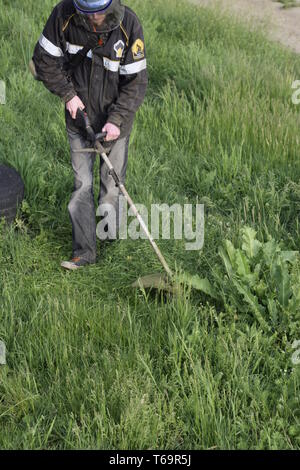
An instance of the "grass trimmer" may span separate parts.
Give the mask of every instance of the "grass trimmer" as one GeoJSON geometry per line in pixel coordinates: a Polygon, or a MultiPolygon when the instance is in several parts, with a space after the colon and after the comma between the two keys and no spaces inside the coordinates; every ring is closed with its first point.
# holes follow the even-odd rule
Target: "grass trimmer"
{"type": "Polygon", "coordinates": [[[158,273],[138,278],[136,282],[132,284],[132,287],[143,288],[153,288],[170,292],[174,292],[177,288],[174,284],[174,277],[173,273],[160,250],[153,238],[148,228],[137,209],[134,203],[120,179],[110,161],[101,143],[106,136],[106,133],[101,133],[95,134],[90,122],[88,115],[84,111],[78,110],[77,117],[79,117],[83,120],[85,129],[87,133],[87,137],[93,146],[92,148],[85,149],[77,152],[84,152],[88,153],[93,152],[99,154],[109,169],[109,174],[114,180],[116,185],[127,201],[134,215],[137,219],[142,229],[146,235],[156,255],[164,269],[166,275],[158,273]]]}
{"type": "Polygon", "coordinates": [[[84,111],[78,110],[77,117],[83,121],[87,136],[93,147],[86,149],[77,151],[89,153],[94,152],[99,154],[109,169],[109,173],[114,180],[116,185],[127,201],[137,219],[142,229],[146,235],[156,255],[164,269],[165,274],[157,273],[138,278],[131,287],[149,289],[157,289],[161,291],[165,291],[171,293],[177,293],[181,292],[180,287],[184,284],[201,291],[213,297],[217,298],[217,296],[213,291],[212,287],[207,279],[201,279],[196,275],[192,276],[187,273],[177,274],[173,273],[153,238],[135,205],[112,165],[101,143],[106,136],[106,133],[95,133],[91,125],[88,115],[84,111]]]}

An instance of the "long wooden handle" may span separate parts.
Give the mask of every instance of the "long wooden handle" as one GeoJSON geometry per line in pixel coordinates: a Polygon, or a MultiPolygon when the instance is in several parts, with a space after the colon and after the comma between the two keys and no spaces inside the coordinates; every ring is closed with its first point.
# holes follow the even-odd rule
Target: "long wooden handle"
{"type": "Polygon", "coordinates": [[[103,148],[99,142],[96,142],[97,153],[99,153],[108,167],[111,175],[114,179],[117,185],[122,193],[126,199],[134,214],[138,220],[140,225],[147,237],[150,242],[152,247],[168,276],[172,278],[173,274],[165,259],[153,238],[141,216],[123,184],[120,180],[113,167],[108,157],[104,151],[103,153],[103,148]]]}

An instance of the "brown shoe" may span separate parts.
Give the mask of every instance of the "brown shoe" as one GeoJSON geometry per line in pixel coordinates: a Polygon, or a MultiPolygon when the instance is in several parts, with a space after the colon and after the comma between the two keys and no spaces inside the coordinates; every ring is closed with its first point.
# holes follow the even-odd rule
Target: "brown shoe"
{"type": "Polygon", "coordinates": [[[64,261],[61,263],[61,267],[70,270],[76,270],[88,265],[91,264],[93,264],[83,258],[77,257],[75,258],[74,258],[70,261],[64,261]]]}

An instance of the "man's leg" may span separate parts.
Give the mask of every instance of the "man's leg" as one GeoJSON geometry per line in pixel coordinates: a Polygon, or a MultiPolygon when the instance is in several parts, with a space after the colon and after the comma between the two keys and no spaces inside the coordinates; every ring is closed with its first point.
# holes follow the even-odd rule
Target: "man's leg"
{"type": "MultiPolygon", "coordinates": [[[[102,218],[104,215],[104,220],[108,222],[106,229],[108,239],[115,239],[120,227],[120,223],[122,216],[119,212],[119,196],[121,194],[109,172],[108,168],[101,158],[100,167],[100,192],[98,200],[100,211],[102,205],[102,218]],[[111,229],[115,226],[115,230],[111,229]]],[[[128,159],[128,149],[130,136],[128,136],[116,141],[113,145],[109,154],[108,155],[111,162],[122,183],[125,184],[126,171],[128,159]]]]}
{"type": "Polygon", "coordinates": [[[96,260],[96,228],[95,209],[93,191],[93,171],[95,159],[95,154],[91,153],[77,153],[76,151],[89,147],[90,145],[81,135],[67,129],[71,151],[71,158],[74,175],[74,191],[68,206],[69,213],[72,224],[73,254],[73,258],[79,258],[93,264],[96,260]]]}

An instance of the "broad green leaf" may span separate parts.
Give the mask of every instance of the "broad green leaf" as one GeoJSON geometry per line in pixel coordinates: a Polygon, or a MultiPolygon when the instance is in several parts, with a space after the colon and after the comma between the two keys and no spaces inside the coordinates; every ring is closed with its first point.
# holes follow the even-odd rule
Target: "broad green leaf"
{"type": "Polygon", "coordinates": [[[249,313],[249,309],[265,331],[270,331],[271,327],[275,326],[284,328],[289,322],[289,330],[292,330],[298,321],[293,318],[299,313],[300,318],[300,278],[298,270],[299,251],[282,251],[279,243],[272,239],[265,243],[262,243],[256,239],[256,231],[249,227],[245,227],[241,229],[242,245],[242,250],[236,248],[229,240],[225,241],[223,247],[219,248],[219,253],[224,263],[228,276],[223,280],[219,279],[217,284],[223,283],[224,301],[230,308],[234,307],[237,311],[249,313]]]}
{"type": "Polygon", "coordinates": [[[259,262],[258,265],[257,263],[254,269],[254,273],[257,279],[259,279],[261,271],[262,266],[261,265],[259,262]]]}
{"type": "Polygon", "coordinates": [[[187,273],[182,273],[177,276],[178,281],[186,284],[197,290],[201,291],[213,298],[218,300],[220,297],[216,291],[214,289],[210,282],[207,278],[201,278],[197,275],[191,275],[187,273]]]}
{"type": "Polygon", "coordinates": [[[263,299],[265,296],[267,291],[267,287],[266,283],[262,280],[260,280],[255,286],[255,291],[259,299],[263,299]]]}
{"type": "Polygon", "coordinates": [[[232,265],[230,260],[228,256],[223,247],[219,247],[219,254],[222,259],[225,266],[225,268],[230,279],[232,277],[233,273],[232,265]]]}
{"type": "Polygon", "coordinates": [[[284,262],[289,262],[292,264],[296,263],[296,262],[298,258],[299,252],[297,251],[282,251],[280,255],[281,261],[284,262]]]}
{"type": "Polygon", "coordinates": [[[279,252],[280,252],[280,248],[276,242],[274,242],[276,241],[272,239],[263,245],[263,253],[265,261],[268,267],[271,267],[276,259],[279,252]]]}
{"type": "Polygon", "coordinates": [[[240,250],[236,250],[236,254],[235,258],[236,268],[237,274],[242,277],[245,277],[251,273],[250,268],[248,260],[244,253],[240,250]]]}
{"type": "Polygon", "coordinates": [[[290,298],[292,294],[291,281],[287,266],[282,264],[276,266],[275,271],[274,278],[275,286],[278,297],[278,301],[283,307],[287,307],[290,298]]]}
{"type": "Polygon", "coordinates": [[[260,249],[262,245],[257,239],[256,241],[256,231],[250,227],[245,227],[241,230],[242,236],[242,241],[243,239],[242,248],[243,250],[250,259],[254,257],[258,254],[260,249]]]}
{"type": "Polygon", "coordinates": [[[237,279],[232,278],[233,283],[236,288],[241,295],[243,295],[244,299],[250,307],[253,314],[264,330],[269,331],[270,331],[270,327],[267,323],[265,319],[264,320],[265,311],[264,307],[259,304],[257,297],[252,294],[249,288],[247,288],[236,280],[237,279]]]}
{"type": "Polygon", "coordinates": [[[225,240],[225,245],[226,251],[232,266],[234,269],[235,263],[235,255],[237,250],[236,249],[233,245],[231,241],[229,240],[225,240]]]}

